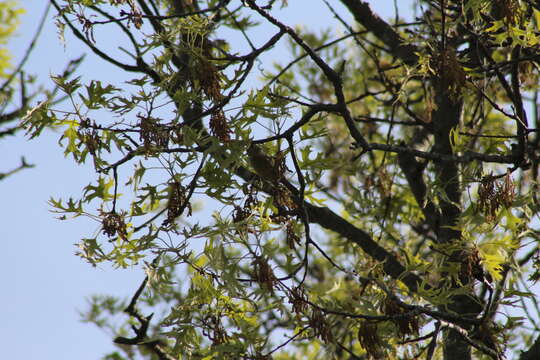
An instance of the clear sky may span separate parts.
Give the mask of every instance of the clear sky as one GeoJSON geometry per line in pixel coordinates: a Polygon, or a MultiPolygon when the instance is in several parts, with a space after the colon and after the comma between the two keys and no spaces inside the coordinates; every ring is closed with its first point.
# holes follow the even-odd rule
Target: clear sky
{"type": "MultiPolygon", "coordinates": [[[[124,270],[116,270],[103,266],[93,268],[74,255],[76,249],[74,245],[80,238],[99,231],[99,224],[83,219],[60,221],[55,219],[47,202],[50,197],[63,198],[80,194],[82,188],[95,178],[91,166],[78,166],[70,159],[65,159],[57,143],[60,134],[49,130],[44,136],[29,142],[21,134],[0,141],[0,172],[18,166],[21,154],[37,167],[22,171],[0,182],[1,243],[0,266],[3,282],[0,298],[0,359],[98,359],[114,349],[111,336],[90,324],[81,323],[78,311],[86,309],[86,298],[93,294],[109,294],[121,297],[130,297],[145,276],[140,267],[124,270]]],[[[84,53],[89,54],[78,72],[86,79],[97,78],[112,81],[122,79],[123,73],[94,56],[66,31],[66,47],[60,45],[51,15],[28,64],[27,71],[38,75],[38,82],[50,85],[49,75],[60,73],[68,61],[84,53]]],[[[302,24],[315,29],[335,23],[322,0],[289,0],[290,6],[280,18],[289,25],[302,24]]],[[[22,56],[35,30],[47,2],[43,0],[20,1],[27,10],[17,37],[9,46],[17,62],[22,56]]],[[[393,16],[394,1],[371,1],[375,10],[384,17],[393,16]]],[[[98,45],[104,41],[114,48],[119,40],[109,36],[97,37],[98,45]]],[[[263,32],[260,41],[266,39],[268,34],[263,32]]],[[[402,12],[408,10],[403,8],[404,1],[400,1],[402,12]]],[[[337,5],[339,1],[329,1],[337,5]]],[[[287,54],[282,47],[285,59],[287,54]]]]}

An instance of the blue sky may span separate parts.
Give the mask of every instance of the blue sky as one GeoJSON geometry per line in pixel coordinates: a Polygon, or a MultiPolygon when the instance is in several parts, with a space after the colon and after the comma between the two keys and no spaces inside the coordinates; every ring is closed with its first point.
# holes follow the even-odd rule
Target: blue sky
{"type": "MultiPolygon", "coordinates": [[[[2,242],[0,265],[4,285],[0,295],[2,322],[0,329],[0,359],[97,359],[114,349],[111,336],[92,325],[81,323],[78,311],[86,308],[86,298],[93,294],[109,294],[121,297],[130,297],[145,275],[139,266],[124,271],[103,266],[93,268],[75,256],[75,243],[82,237],[99,231],[99,224],[83,219],[60,221],[55,219],[46,201],[50,198],[77,196],[83,187],[95,178],[92,166],[77,166],[71,159],[65,159],[57,143],[60,134],[49,130],[44,136],[29,142],[21,134],[0,141],[0,172],[18,166],[21,155],[37,166],[3,180],[0,184],[0,211],[3,225],[0,231],[2,242]]],[[[49,75],[60,73],[68,61],[84,53],[89,54],[78,72],[86,79],[99,78],[114,82],[123,80],[124,73],[94,56],[66,31],[66,47],[60,44],[50,15],[46,26],[27,66],[28,72],[36,74],[39,82],[50,84],[49,75]]],[[[280,19],[291,25],[304,24],[313,29],[336,23],[322,1],[306,1],[290,0],[290,6],[280,19]],[[309,3],[309,9],[304,8],[309,3]]],[[[28,8],[17,38],[8,45],[16,61],[21,58],[34,32],[47,1],[21,1],[28,8]]],[[[372,1],[375,10],[384,17],[393,16],[393,1],[372,1]]],[[[117,46],[118,39],[108,36],[97,36],[98,45],[103,41],[113,48],[117,46]]],[[[260,41],[264,41],[269,33],[261,32],[260,41]]],[[[282,56],[287,59],[287,52],[281,47],[282,56]]]]}

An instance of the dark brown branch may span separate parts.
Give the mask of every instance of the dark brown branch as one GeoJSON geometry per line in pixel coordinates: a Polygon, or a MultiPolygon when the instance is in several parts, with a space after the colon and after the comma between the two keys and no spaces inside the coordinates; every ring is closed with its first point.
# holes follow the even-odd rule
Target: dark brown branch
{"type": "Polygon", "coordinates": [[[440,321],[438,321],[435,326],[434,334],[433,337],[428,346],[428,351],[426,356],[426,360],[431,360],[435,351],[435,349],[437,345],[437,338],[440,331],[440,327],[441,325],[440,321]]]}
{"type": "Polygon", "coordinates": [[[401,345],[405,344],[422,341],[426,340],[433,337],[435,334],[436,336],[436,332],[435,330],[423,336],[418,337],[416,338],[408,339],[401,341],[400,341],[397,343],[401,345]]]}
{"type": "MultiPolygon", "coordinates": [[[[227,0],[223,0],[214,7],[180,14],[170,15],[165,16],[157,15],[141,15],[142,18],[150,19],[155,21],[159,21],[171,19],[177,19],[184,18],[190,16],[205,14],[205,13],[212,12],[219,10],[224,6],[224,4],[228,2],[227,0]]],[[[112,23],[118,23],[126,20],[130,20],[134,15],[129,14],[125,16],[117,18],[109,17],[108,16],[109,20],[97,21],[91,21],[92,25],[100,25],[112,23]]]]}
{"type": "Polygon", "coordinates": [[[21,129],[21,126],[17,125],[0,131],[0,138],[2,138],[6,136],[14,135],[17,131],[21,129]]]}
{"type": "Polygon", "coordinates": [[[92,44],[78,29],[74,27],[65,14],[63,14],[60,7],[55,0],[50,0],[53,5],[64,20],[65,22],[72,31],[75,37],[76,37],[92,50],[95,54],[104,60],[126,71],[131,72],[138,72],[145,73],[150,76],[154,79],[155,74],[153,74],[150,72],[148,67],[141,66],[140,61],[141,63],[142,59],[138,57],[137,65],[131,65],[125,64],[111,57],[92,44]]]}
{"type": "Polygon", "coordinates": [[[346,6],[357,21],[389,47],[393,55],[400,59],[409,65],[413,65],[417,63],[419,57],[414,53],[418,51],[415,46],[408,44],[399,36],[392,27],[378,16],[373,13],[368,3],[357,0],[340,0],[346,6]]]}
{"type": "MultiPolygon", "coordinates": [[[[518,143],[516,165],[522,164],[525,160],[526,146],[527,139],[526,138],[526,131],[528,124],[526,112],[524,108],[523,101],[520,89],[519,68],[519,63],[515,62],[512,66],[511,77],[511,83],[513,95],[512,99],[515,107],[515,111],[519,121],[516,121],[518,143]]],[[[521,51],[520,46],[516,46],[512,53],[512,57],[515,59],[519,58],[521,51]]]]}
{"type": "Polygon", "coordinates": [[[253,0],[247,0],[248,5],[266,19],[273,24],[289,35],[298,45],[304,49],[309,56],[320,68],[328,80],[332,83],[339,108],[339,111],[343,118],[351,135],[355,141],[357,146],[363,150],[367,150],[368,146],[367,142],[356,127],[356,125],[347,107],[343,91],[341,76],[326,63],[322,58],[318,56],[314,50],[310,48],[308,44],[291,28],[285,25],[257,6],[253,0]]]}
{"type": "Polygon", "coordinates": [[[507,164],[512,164],[516,161],[514,155],[493,155],[474,152],[466,152],[462,155],[445,154],[433,152],[425,152],[404,146],[384,144],[374,143],[369,143],[369,150],[379,150],[397,153],[407,153],[425,159],[437,161],[452,161],[460,163],[468,163],[475,160],[492,163],[507,164]]]}
{"type": "Polygon", "coordinates": [[[255,49],[250,53],[246,55],[240,56],[231,56],[230,58],[233,60],[241,61],[252,60],[256,58],[263,52],[267,50],[276,44],[281,38],[285,33],[285,31],[281,30],[280,31],[267,41],[264,45],[257,49],[255,49]]]}
{"type": "Polygon", "coordinates": [[[17,118],[21,117],[23,114],[24,108],[22,107],[17,108],[17,109],[5,114],[0,114],[0,124],[2,124],[10,122],[17,118]]]}
{"type": "MultiPolygon", "coordinates": [[[[350,37],[363,34],[367,32],[363,31],[364,32],[356,32],[348,34],[331,41],[313,49],[313,51],[317,52],[326,48],[334,45],[350,37]]],[[[288,70],[295,64],[308,56],[306,52],[305,54],[299,56],[295,59],[290,62],[277,74],[268,82],[268,86],[276,81],[288,70]]]]}
{"type": "Polygon", "coordinates": [[[281,139],[285,139],[293,135],[299,129],[304,125],[310,121],[317,113],[322,112],[335,112],[339,109],[336,105],[332,104],[318,104],[314,105],[310,105],[308,110],[302,117],[302,118],[284,132],[261,140],[256,140],[252,142],[256,144],[260,143],[264,143],[281,139]]]}
{"type": "Polygon", "coordinates": [[[22,157],[21,160],[21,164],[17,167],[5,173],[0,173],[0,180],[2,180],[9,176],[10,176],[26,168],[31,168],[35,166],[35,165],[27,163],[24,157],[22,157]]]}
{"type": "Polygon", "coordinates": [[[423,126],[427,125],[427,124],[415,121],[395,120],[388,119],[369,116],[357,116],[353,119],[358,122],[369,123],[377,122],[386,123],[397,125],[414,126],[423,126]]]}
{"type": "MultiPolygon", "coordinates": [[[[119,336],[114,339],[114,342],[118,344],[143,346],[152,352],[161,360],[177,360],[168,354],[165,349],[165,345],[159,340],[149,340],[147,337],[147,333],[153,314],[144,317],[136,308],[137,303],[148,282],[148,277],[147,275],[133,296],[128,306],[124,310],[125,313],[133,317],[139,321],[140,325],[139,327],[132,325],[132,328],[136,335],[134,338],[128,338],[119,336]]],[[[150,266],[155,266],[159,260],[159,256],[155,258],[150,266]]]]}
{"type": "Polygon", "coordinates": [[[475,341],[470,337],[469,332],[465,329],[461,327],[451,323],[443,322],[442,325],[443,328],[448,328],[452,330],[460,336],[466,343],[494,359],[495,360],[501,360],[506,359],[495,350],[492,349],[481,343],[475,341]]]}
{"type": "Polygon", "coordinates": [[[536,339],[532,346],[526,351],[521,353],[519,360],[535,360],[540,359],[540,334],[536,339]]]}
{"type": "MultiPolygon", "coordinates": [[[[143,146],[127,153],[124,157],[112,164],[105,168],[97,170],[101,173],[107,173],[110,169],[115,168],[127,162],[133,158],[138,155],[144,155],[146,151],[143,146]]],[[[159,149],[159,153],[183,153],[198,152],[202,150],[200,147],[196,147],[192,149],[182,148],[159,149]]]]}
{"type": "Polygon", "coordinates": [[[401,280],[409,289],[412,292],[416,292],[418,288],[423,282],[421,278],[416,275],[406,271],[405,267],[399,262],[395,256],[382,247],[372,239],[370,235],[350,223],[326,207],[319,207],[306,202],[305,205],[308,212],[310,221],[318,224],[324,228],[340,234],[344,239],[357,245],[367,254],[383,264],[384,271],[393,278],[401,280]]]}
{"type": "Polygon", "coordinates": [[[427,192],[427,187],[424,180],[423,175],[426,163],[421,163],[415,159],[413,154],[405,152],[400,152],[398,155],[398,163],[402,171],[405,175],[406,179],[419,207],[424,215],[425,221],[433,232],[437,233],[440,219],[439,218],[440,215],[431,199],[426,198],[427,192]]]}
{"type": "Polygon", "coordinates": [[[271,358],[270,356],[277,351],[296,339],[298,337],[304,332],[310,328],[310,326],[306,326],[304,327],[296,332],[296,333],[284,342],[281,344],[277,346],[266,354],[266,357],[271,358]]]}
{"type": "MultiPolygon", "coordinates": [[[[127,27],[120,22],[117,22],[117,24],[121,30],[130,40],[137,55],[137,57],[141,57],[139,47],[133,35],[128,29],[127,27]]],[[[98,7],[96,6],[91,6],[90,8],[105,17],[112,20],[115,18],[98,7]]]]}
{"type": "MultiPolygon", "coordinates": [[[[382,247],[372,239],[370,235],[350,223],[326,207],[319,207],[304,201],[301,205],[306,209],[309,221],[340,235],[348,242],[356,244],[367,254],[383,264],[383,268],[386,273],[393,278],[401,281],[408,287],[411,292],[416,292],[419,286],[423,285],[426,290],[431,287],[424,283],[420,277],[412,273],[406,271],[405,267],[399,262],[395,256],[382,247]]],[[[253,179],[254,175],[244,167],[237,167],[236,174],[246,181],[253,179]]],[[[291,192],[295,196],[295,201],[300,202],[298,189],[288,182],[283,180],[283,183],[291,192]]],[[[270,192],[267,188],[264,192],[270,192]]]]}
{"type": "Polygon", "coordinates": [[[0,87],[0,93],[5,90],[5,89],[21,71],[23,67],[28,59],[36,44],[39,37],[42,32],[48,13],[50,9],[50,4],[48,4],[42,16],[36,31],[23,57],[15,69],[7,79],[0,87]]]}

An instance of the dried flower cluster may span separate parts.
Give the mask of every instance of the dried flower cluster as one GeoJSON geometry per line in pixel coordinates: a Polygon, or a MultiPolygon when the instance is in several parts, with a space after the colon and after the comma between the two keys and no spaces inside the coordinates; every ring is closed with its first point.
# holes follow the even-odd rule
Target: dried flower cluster
{"type": "Polygon", "coordinates": [[[300,239],[294,230],[294,222],[292,221],[288,221],[286,225],[286,242],[288,246],[291,250],[295,249],[297,244],[300,244],[300,239]]]}
{"type": "Polygon", "coordinates": [[[101,138],[96,128],[91,124],[89,119],[84,119],[81,123],[79,128],[78,135],[82,143],[84,143],[88,151],[91,155],[95,156],[97,151],[99,151],[103,146],[102,141],[101,143],[101,138]]]}
{"type": "Polygon", "coordinates": [[[164,222],[164,225],[169,225],[174,224],[176,218],[182,215],[182,214],[186,208],[188,210],[187,215],[190,216],[192,215],[192,209],[191,205],[188,201],[186,195],[186,188],[178,182],[174,182],[169,185],[169,194],[167,208],[167,217],[164,222]]]}
{"type": "Polygon", "coordinates": [[[308,320],[310,326],[314,331],[316,336],[320,338],[323,342],[328,344],[333,341],[333,337],[330,325],[328,323],[324,315],[321,311],[317,309],[313,309],[311,315],[308,320]]]}
{"type": "Polygon", "coordinates": [[[221,93],[221,88],[220,77],[219,73],[214,65],[208,60],[202,57],[199,61],[198,74],[198,78],[200,82],[201,87],[205,93],[209,98],[215,102],[218,102],[222,100],[223,96],[221,93]]]}
{"type": "Polygon", "coordinates": [[[274,202],[277,208],[281,211],[289,212],[291,210],[297,209],[297,206],[293,199],[290,191],[286,187],[279,183],[277,186],[273,188],[272,197],[273,195],[274,202]]]}
{"type": "Polygon", "coordinates": [[[459,258],[461,259],[460,277],[463,279],[476,279],[482,282],[486,281],[488,282],[492,282],[492,278],[490,274],[485,272],[482,266],[481,259],[478,249],[475,246],[474,248],[461,251],[459,258]]]}
{"type": "Polygon", "coordinates": [[[535,271],[530,275],[529,280],[536,282],[539,280],[540,280],[540,249],[536,251],[536,253],[533,258],[533,262],[532,264],[535,271]]]}
{"type": "Polygon", "coordinates": [[[382,341],[378,334],[377,329],[378,327],[376,323],[371,322],[367,321],[363,321],[360,325],[358,331],[358,339],[361,346],[365,349],[369,356],[376,358],[381,358],[383,353],[382,350],[382,341]]]}
{"type": "Polygon", "coordinates": [[[252,264],[254,268],[254,278],[257,283],[264,289],[268,291],[273,294],[274,292],[274,286],[277,280],[271,267],[266,259],[262,257],[256,257],[252,264]]]}
{"type": "Polygon", "coordinates": [[[462,87],[466,84],[466,75],[456,55],[456,51],[452,46],[448,45],[439,55],[437,67],[439,71],[441,82],[447,93],[454,99],[456,99],[460,96],[462,87]]]}
{"type": "Polygon", "coordinates": [[[499,12],[500,17],[501,17],[507,26],[512,26],[517,24],[520,17],[520,12],[521,8],[517,0],[496,0],[494,6],[496,6],[499,12]]]}
{"type": "Polygon", "coordinates": [[[102,214],[103,218],[102,223],[102,228],[105,235],[112,237],[118,234],[119,237],[124,240],[127,240],[127,234],[126,225],[124,220],[124,216],[115,212],[108,213],[102,214]]]}
{"type": "Polygon", "coordinates": [[[511,207],[515,197],[515,187],[509,174],[506,174],[503,181],[497,181],[490,177],[487,177],[482,180],[478,189],[478,193],[479,201],[478,210],[483,213],[490,222],[495,220],[497,212],[501,206],[505,208],[509,208],[511,207]]]}
{"type": "Polygon", "coordinates": [[[417,316],[409,315],[404,315],[407,311],[391,298],[387,297],[384,301],[382,305],[382,311],[385,315],[394,316],[393,322],[395,323],[398,329],[399,335],[403,337],[407,335],[414,335],[418,334],[419,330],[419,324],[417,316]]]}
{"type": "Polygon", "coordinates": [[[307,296],[304,288],[300,285],[292,288],[288,295],[289,303],[292,304],[292,311],[296,314],[300,314],[304,313],[307,309],[307,301],[306,303],[307,296]]]}
{"type": "Polygon", "coordinates": [[[168,146],[169,138],[169,133],[168,129],[161,125],[157,119],[150,117],[146,117],[139,115],[138,116],[140,120],[139,126],[140,130],[140,139],[143,141],[145,150],[149,150],[154,147],[164,148],[168,146]]]}
{"type": "Polygon", "coordinates": [[[239,223],[247,219],[252,213],[252,209],[258,205],[257,194],[257,189],[254,184],[250,184],[243,187],[243,191],[246,196],[243,206],[235,206],[233,214],[233,223],[239,223]]]}
{"type": "MultiPolygon", "coordinates": [[[[198,60],[198,67],[197,78],[205,94],[217,105],[223,100],[221,81],[219,72],[215,65],[207,59],[211,57],[211,51],[212,47],[209,41],[203,40],[202,42],[203,54],[198,60]]],[[[228,124],[222,108],[220,107],[211,114],[209,126],[211,134],[219,139],[223,142],[227,142],[231,140],[230,135],[232,131],[228,124]]]]}
{"type": "Polygon", "coordinates": [[[221,142],[227,142],[231,140],[230,135],[232,131],[228,125],[223,110],[218,110],[213,113],[210,118],[210,122],[209,124],[212,135],[216,136],[221,142]]]}

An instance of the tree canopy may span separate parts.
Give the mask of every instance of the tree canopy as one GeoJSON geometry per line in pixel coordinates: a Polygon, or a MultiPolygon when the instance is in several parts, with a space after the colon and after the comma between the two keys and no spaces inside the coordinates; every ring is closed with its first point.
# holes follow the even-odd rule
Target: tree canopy
{"type": "MultiPolygon", "coordinates": [[[[10,41],[14,42],[19,25],[21,16],[26,11],[15,1],[5,1],[0,4],[0,141],[14,135],[22,129],[21,119],[29,109],[31,101],[42,96],[42,101],[55,105],[66,99],[65,94],[60,94],[60,89],[56,86],[49,88],[41,84],[36,84],[36,75],[32,73],[32,69],[28,69],[27,61],[34,50],[38,42],[49,13],[51,4],[45,10],[41,17],[30,42],[26,46],[24,53],[18,63],[14,64],[8,46],[10,41]]],[[[19,166],[11,169],[0,169],[0,180],[24,169],[35,166],[27,162],[23,155],[19,166]]],[[[72,75],[80,64],[82,57],[68,61],[61,76],[66,79],[72,75]]]]}
{"type": "Polygon", "coordinates": [[[373,12],[369,3],[357,0],[327,1],[326,28],[310,29],[285,21],[287,1],[175,0],[52,0],[61,39],[68,31],[92,53],[132,77],[125,83],[113,83],[105,73],[84,74],[92,80],[68,79],[71,72],[53,76],[54,85],[62,90],[72,107],[58,107],[52,96],[34,105],[21,122],[29,138],[38,137],[47,126],[62,128],[60,147],[77,163],[92,162],[96,176],[79,196],[49,200],[61,220],[84,216],[99,222],[99,232],[81,235],[76,254],[93,266],[107,262],[117,267],[144,266],[147,276],[129,299],[95,296],[84,320],[113,331],[119,349],[107,359],[155,358],[160,359],[467,359],[540,358],[539,307],[533,287],[540,276],[538,205],[539,135],[538,99],[540,52],[540,5],[534,1],[503,0],[413,1],[406,15],[395,0],[395,17],[386,21],[373,12]],[[278,47],[285,44],[292,61],[285,62],[278,47]],[[118,325],[111,316],[124,312],[124,322],[118,325]]]}
{"type": "MultiPolygon", "coordinates": [[[[16,95],[15,88],[13,85],[13,81],[16,76],[21,74],[21,67],[19,66],[14,70],[12,70],[13,66],[11,59],[11,55],[6,46],[10,38],[12,38],[19,22],[19,17],[24,10],[16,7],[15,2],[2,2],[0,5],[0,105],[0,139],[13,135],[20,128],[16,125],[12,125],[24,112],[24,104],[13,105],[12,98],[16,95]]],[[[20,165],[16,168],[5,171],[5,169],[0,169],[0,180],[20,170],[29,166],[23,158],[20,165]]],[[[23,103],[27,101],[24,91],[21,97],[23,103]]]]}

